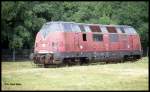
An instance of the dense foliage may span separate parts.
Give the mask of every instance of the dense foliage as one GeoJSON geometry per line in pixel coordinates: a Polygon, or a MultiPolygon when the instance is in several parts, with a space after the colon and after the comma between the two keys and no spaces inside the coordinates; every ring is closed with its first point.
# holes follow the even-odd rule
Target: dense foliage
{"type": "Polygon", "coordinates": [[[90,2],[62,2],[64,1],[56,2],[52,2],[44,1],[46,2],[35,1],[31,2],[25,1],[12,1],[14,2],[9,1],[9,2],[4,1],[2,2],[1,3],[1,38],[2,48],[8,48],[12,49],[17,48],[29,48],[27,49],[33,48],[36,34],[40,29],[43,24],[44,23],[50,21],[70,21],[86,23],[90,23],[109,24],[130,25],[134,27],[137,31],[140,34],[143,48],[147,46],[148,46],[148,6],[149,6],[148,2],[118,2],[119,1],[107,2],[98,1],[90,2]]]}

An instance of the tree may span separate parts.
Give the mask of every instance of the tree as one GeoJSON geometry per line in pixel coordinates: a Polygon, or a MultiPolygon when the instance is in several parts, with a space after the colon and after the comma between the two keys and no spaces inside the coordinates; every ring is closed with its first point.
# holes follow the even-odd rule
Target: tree
{"type": "Polygon", "coordinates": [[[41,1],[26,2],[22,1],[14,1],[10,2],[4,1],[0,4],[2,5],[1,14],[1,36],[2,40],[1,40],[3,49],[4,48],[26,48],[31,49],[34,45],[35,36],[40,29],[44,23],[51,21],[71,21],[85,23],[90,23],[107,24],[128,25],[133,26],[141,36],[142,46],[147,48],[148,44],[148,34],[147,36],[148,30],[148,7],[149,5],[147,1],[143,2],[117,2],[119,1],[111,2],[98,1],[88,2],[89,1],[83,2],[58,2],[50,1],[52,2],[45,1],[41,2],[41,1]]]}

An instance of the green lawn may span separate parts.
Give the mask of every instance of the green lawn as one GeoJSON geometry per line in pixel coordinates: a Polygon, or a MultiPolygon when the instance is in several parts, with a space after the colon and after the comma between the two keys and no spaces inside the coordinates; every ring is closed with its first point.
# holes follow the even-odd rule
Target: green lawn
{"type": "Polygon", "coordinates": [[[24,62],[2,62],[2,83],[1,81],[2,86],[2,90],[149,90],[148,87],[148,61],[149,61],[147,57],[145,57],[134,63],[129,62],[113,64],[96,64],[92,65],[92,64],[85,66],[77,66],[53,68],[34,68],[30,61],[24,62]]]}

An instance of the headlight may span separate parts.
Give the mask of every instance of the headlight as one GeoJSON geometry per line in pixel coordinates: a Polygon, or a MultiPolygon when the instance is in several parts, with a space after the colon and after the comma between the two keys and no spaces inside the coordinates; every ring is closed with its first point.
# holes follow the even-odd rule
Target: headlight
{"type": "Polygon", "coordinates": [[[45,47],[46,45],[47,44],[42,44],[42,47],[45,47]]]}

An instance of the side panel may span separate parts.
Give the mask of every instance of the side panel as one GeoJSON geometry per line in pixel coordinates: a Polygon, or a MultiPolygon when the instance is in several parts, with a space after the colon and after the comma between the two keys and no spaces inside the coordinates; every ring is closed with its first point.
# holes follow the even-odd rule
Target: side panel
{"type": "Polygon", "coordinates": [[[133,35],[133,50],[140,50],[141,46],[140,47],[140,43],[141,45],[140,40],[138,35],[133,35]]]}
{"type": "Polygon", "coordinates": [[[91,35],[91,42],[88,44],[92,44],[92,48],[91,46],[93,52],[94,51],[96,52],[101,51],[105,51],[105,39],[104,41],[105,37],[104,34],[101,34],[103,38],[102,39],[101,41],[94,41],[93,37],[94,36],[92,35],[96,33],[93,33],[91,35]]]}
{"type": "Polygon", "coordinates": [[[86,33],[78,32],[79,33],[71,32],[66,32],[65,35],[65,41],[66,45],[65,43],[66,52],[84,52],[95,51],[93,52],[100,51],[105,51],[105,47],[104,40],[106,38],[103,38],[103,41],[97,41],[99,42],[93,41],[93,33],[89,32],[90,33],[86,33]],[[83,34],[87,35],[86,36],[86,41],[83,40],[83,34]]]}
{"type": "Polygon", "coordinates": [[[93,51],[93,47],[92,40],[93,42],[92,36],[92,32],[89,32],[85,35],[87,35],[87,41],[83,42],[85,47],[86,47],[86,51],[85,49],[86,52],[91,51],[93,51]]]}
{"type": "Polygon", "coordinates": [[[103,45],[104,43],[104,49],[105,47],[104,51],[109,51],[109,44],[110,46],[109,41],[109,34],[104,34],[103,38],[104,37],[103,41],[104,41],[103,45]]]}
{"type": "Polygon", "coordinates": [[[84,52],[88,51],[89,50],[88,47],[89,49],[88,44],[89,42],[87,38],[88,37],[88,33],[79,33],[79,41],[78,39],[79,43],[79,51],[84,52]],[[85,37],[85,42],[83,39],[83,34],[85,35],[84,39],[85,37]]]}
{"type": "Polygon", "coordinates": [[[132,51],[133,49],[133,35],[128,35],[128,50],[132,51]]]}
{"type": "Polygon", "coordinates": [[[127,50],[128,48],[128,35],[124,34],[119,34],[120,47],[120,50],[127,50]]]}
{"type": "Polygon", "coordinates": [[[118,45],[120,45],[119,42],[119,34],[109,34],[108,38],[109,36],[108,40],[109,38],[109,51],[118,51],[120,46],[118,45]],[[117,36],[117,38],[114,37],[117,36]],[[112,37],[110,36],[113,35],[112,37]],[[114,41],[111,41],[112,40],[114,41]]]}
{"type": "MultiPolygon", "coordinates": [[[[74,42],[73,45],[75,51],[79,51],[80,47],[79,46],[79,36],[80,36],[79,32],[75,32],[73,42],[74,42]]],[[[66,39],[67,39],[67,38],[66,37],[66,39]]],[[[72,47],[72,49],[73,49],[73,48],[72,47]]]]}
{"type": "Polygon", "coordinates": [[[110,42],[109,45],[109,51],[115,51],[119,50],[119,42],[110,42]]]}
{"type": "Polygon", "coordinates": [[[64,36],[65,40],[64,38],[65,42],[65,52],[73,51],[72,47],[73,49],[74,47],[74,40],[73,42],[74,38],[73,39],[74,35],[72,32],[65,32],[64,36]]]}

